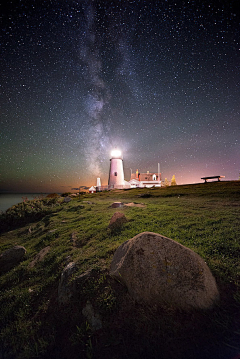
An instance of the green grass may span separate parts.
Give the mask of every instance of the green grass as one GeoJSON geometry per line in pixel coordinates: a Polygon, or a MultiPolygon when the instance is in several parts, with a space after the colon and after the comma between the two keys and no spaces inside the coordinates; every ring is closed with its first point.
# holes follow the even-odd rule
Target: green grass
{"type": "Polygon", "coordinates": [[[16,244],[24,246],[27,250],[25,258],[18,266],[0,277],[0,322],[1,326],[0,343],[0,358],[126,358],[214,358],[231,359],[240,349],[240,260],[240,181],[180,186],[155,189],[135,189],[82,195],[68,203],[60,203],[60,198],[37,200],[15,206],[0,218],[2,229],[0,240],[0,252],[16,244]],[[114,251],[125,241],[144,231],[149,231],[159,233],[176,241],[195,251],[204,258],[215,277],[221,294],[221,300],[212,311],[186,313],[174,311],[169,308],[149,308],[134,302],[123,286],[109,277],[108,272],[114,251]],[[77,276],[89,269],[93,270],[91,278],[84,284],[68,306],[59,306],[57,299],[57,291],[62,269],[71,261],[78,262],[77,276]],[[103,329],[99,332],[93,333],[81,312],[88,299],[103,318],[103,329]],[[112,215],[117,211],[123,212],[129,221],[118,230],[110,231],[108,225],[112,215]],[[46,246],[52,247],[46,257],[33,268],[28,267],[35,255],[46,246]],[[127,207],[115,209],[109,206],[115,201],[143,203],[145,207],[127,207]],[[71,238],[73,232],[77,233],[77,246],[74,247],[71,238]]]}

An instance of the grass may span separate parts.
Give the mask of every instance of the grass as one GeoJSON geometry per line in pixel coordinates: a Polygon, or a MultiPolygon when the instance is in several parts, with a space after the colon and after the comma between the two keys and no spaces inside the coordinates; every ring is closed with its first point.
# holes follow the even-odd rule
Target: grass
{"type": "Polygon", "coordinates": [[[240,246],[240,181],[180,186],[155,189],[137,189],[86,194],[67,203],[62,203],[59,198],[30,201],[12,208],[0,218],[2,225],[0,241],[0,252],[16,244],[24,246],[27,250],[25,258],[18,266],[0,277],[0,321],[1,325],[0,344],[0,357],[5,358],[115,358],[223,358],[230,359],[240,351],[240,335],[239,331],[240,317],[240,264],[239,260],[240,246]],[[108,272],[113,254],[120,244],[143,231],[152,231],[171,238],[196,252],[204,258],[215,277],[221,294],[221,301],[210,311],[185,313],[166,308],[151,308],[135,303],[121,284],[116,282],[109,276],[108,272]],[[71,260],[78,264],[77,276],[92,268],[92,275],[79,289],[76,295],[68,305],[60,306],[57,300],[57,291],[62,270],[71,260]],[[83,308],[89,299],[103,319],[103,329],[94,333],[82,313],[83,308]],[[115,211],[123,212],[128,220],[119,230],[111,231],[107,228],[110,220],[115,211]],[[29,265],[37,253],[47,246],[52,247],[44,259],[31,269],[29,265]],[[143,203],[146,207],[126,207],[114,209],[109,206],[115,201],[143,203]],[[71,238],[74,231],[77,235],[75,247],[71,238]]]}

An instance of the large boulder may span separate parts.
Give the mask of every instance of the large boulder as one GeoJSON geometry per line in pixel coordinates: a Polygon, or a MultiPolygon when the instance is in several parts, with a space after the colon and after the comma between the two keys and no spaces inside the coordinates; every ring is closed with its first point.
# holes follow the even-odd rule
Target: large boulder
{"type": "Polygon", "coordinates": [[[195,308],[200,309],[205,309],[210,308],[217,299],[219,295],[215,280],[210,270],[202,258],[196,253],[171,239],[152,232],[143,232],[122,244],[115,253],[111,264],[110,275],[122,282],[126,285],[130,294],[138,301],[153,305],[163,306],[168,305],[172,307],[186,310],[195,308]]]}
{"type": "Polygon", "coordinates": [[[1,253],[0,258],[0,274],[4,273],[10,270],[20,263],[24,256],[26,252],[26,249],[22,246],[17,245],[1,253]]]}

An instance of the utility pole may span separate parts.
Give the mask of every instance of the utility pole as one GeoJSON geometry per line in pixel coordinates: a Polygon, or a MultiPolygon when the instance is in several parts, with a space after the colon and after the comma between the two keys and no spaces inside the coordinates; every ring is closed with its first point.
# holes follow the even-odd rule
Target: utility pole
{"type": "Polygon", "coordinates": [[[158,181],[160,185],[160,163],[158,163],[158,181]]]}

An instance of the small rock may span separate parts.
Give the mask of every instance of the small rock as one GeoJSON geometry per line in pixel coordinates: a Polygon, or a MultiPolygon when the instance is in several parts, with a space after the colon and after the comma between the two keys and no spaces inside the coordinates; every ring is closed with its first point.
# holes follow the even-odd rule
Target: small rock
{"type": "Polygon", "coordinates": [[[116,202],[112,203],[111,207],[114,208],[123,207],[124,205],[124,203],[120,202],[116,202]]]}
{"type": "Polygon", "coordinates": [[[48,247],[43,248],[34,258],[32,262],[29,265],[29,267],[32,268],[39,262],[43,261],[44,258],[50,250],[51,248],[50,246],[46,246],[48,247]]]}
{"type": "Polygon", "coordinates": [[[121,227],[123,224],[127,222],[127,219],[123,213],[119,212],[115,212],[110,221],[108,228],[112,229],[111,230],[121,227]]]}
{"type": "Polygon", "coordinates": [[[65,197],[64,200],[65,203],[67,203],[71,201],[72,199],[69,197],[65,197]]]}
{"type": "Polygon", "coordinates": [[[77,266],[75,262],[70,262],[64,269],[61,275],[60,284],[59,282],[58,291],[58,300],[60,304],[67,304],[70,300],[74,294],[74,281],[70,281],[73,275],[76,271],[77,270],[77,266]]]}
{"type": "Polygon", "coordinates": [[[82,287],[86,280],[90,278],[92,276],[93,272],[93,271],[94,270],[90,269],[80,275],[76,277],[75,281],[75,285],[76,291],[82,290],[80,288],[82,287]]]}
{"type": "Polygon", "coordinates": [[[22,246],[17,245],[1,253],[0,258],[0,274],[4,273],[10,270],[20,263],[24,256],[26,252],[26,249],[22,246]]]}
{"type": "Polygon", "coordinates": [[[99,314],[94,312],[94,309],[91,303],[88,301],[82,311],[82,313],[86,318],[90,325],[92,330],[95,331],[96,331],[102,328],[102,322],[99,314]]]}
{"type": "Polygon", "coordinates": [[[139,195],[136,197],[143,198],[149,198],[153,195],[149,193],[144,193],[139,195]]]}
{"type": "Polygon", "coordinates": [[[57,229],[52,229],[54,230],[50,230],[49,233],[53,233],[57,231],[57,229]]]}
{"type": "Polygon", "coordinates": [[[75,231],[71,233],[71,240],[73,244],[74,247],[78,246],[77,245],[77,241],[78,239],[77,234],[79,234],[75,231]]]}

